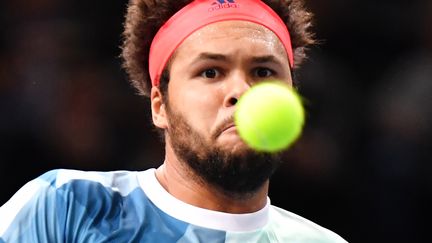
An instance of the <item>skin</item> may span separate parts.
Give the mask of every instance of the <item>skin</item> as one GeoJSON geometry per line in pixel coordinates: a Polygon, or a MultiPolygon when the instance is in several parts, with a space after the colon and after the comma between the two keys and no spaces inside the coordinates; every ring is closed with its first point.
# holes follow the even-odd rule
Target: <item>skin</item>
{"type": "MultiPolygon", "coordinates": [[[[242,155],[248,151],[248,146],[239,138],[232,120],[238,98],[255,83],[268,79],[278,79],[292,84],[291,76],[288,59],[284,47],[274,33],[262,26],[254,23],[242,21],[226,21],[211,24],[193,33],[178,48],[171,59],[170,74],[170,81],[168,85],[168,104],[164,104],[161,94],[158,87],[153,87],[151,91],[151,97],[152,118],[155,125],[166,131],[170,131],[172,115],[170,117],[170,110],[181,116],[193,130],[205,139],[207,144],[218,147],[229,153],[242,155]]],[[[175,153],[169,132],[165,132],[166,142],[165,148],[166,152],[164,163],[157,169],[156,176],[163,187],[172,195],[178,199],[195,206],[207,209],[231,213],[251,213],[261,209],[266,205],[268,190],[268,180],[254,192],[244,196],[233,197],[200,179],[175,153]]],[[[190,146],[194,146],[193,141],[190,146]]]]}

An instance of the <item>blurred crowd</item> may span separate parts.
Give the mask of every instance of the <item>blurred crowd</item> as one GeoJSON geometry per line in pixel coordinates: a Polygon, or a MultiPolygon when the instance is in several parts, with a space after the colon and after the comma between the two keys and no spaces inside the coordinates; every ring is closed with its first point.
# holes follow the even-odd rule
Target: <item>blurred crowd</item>
{"type": "MultiPolygon", "coordinates": [[[[429,206],[432,202],[432,145],[432,2],[427,0],[399,1],[347,0],[329,0],[325,1],[306,1],[315,16],[315,30],[320,44],[309,51],[310,56],[296,75],[308,114],[306,126],[302,137],[291,150],[286,162],[272,179],[270,196],[274,204],[299,214],[331,229],[351,242],[425,242],[428,237],[428,220],[432,215],[429,206]]],[[[138,95],[129,84],[121,65],[120,52],[122,24],[127,0],[107,1],[93,1],[18,0],[0,2],[0,22],[3,28],[0,38],[0,176],[1,180],[0,205],[12,196],[23,184],[50,169],[67,168],[90,170],[141,170],[159,165],[163,159],[163,147],[151,123],[148,99],[138,95]]]]}

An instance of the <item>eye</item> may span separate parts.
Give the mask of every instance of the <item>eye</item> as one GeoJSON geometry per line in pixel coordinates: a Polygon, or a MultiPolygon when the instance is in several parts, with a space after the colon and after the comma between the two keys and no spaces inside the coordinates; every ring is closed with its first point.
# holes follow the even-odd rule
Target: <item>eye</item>
{"type": "Polygon", "coordinates": [[[262,67],[254,69],[253,73],[254,75],[255,76],[260,78],[264,78],[274,75],[275,73],[274,71],[268,68],[263,68],[262,67]]]}
{"type": "Polygon", "coordinates": [[[201,75],[201,76],[205,78],[212,79],[216,78],[220,75],[219,71],[213,68],[209,69],[207,69],[202,72],[201,75]]]}

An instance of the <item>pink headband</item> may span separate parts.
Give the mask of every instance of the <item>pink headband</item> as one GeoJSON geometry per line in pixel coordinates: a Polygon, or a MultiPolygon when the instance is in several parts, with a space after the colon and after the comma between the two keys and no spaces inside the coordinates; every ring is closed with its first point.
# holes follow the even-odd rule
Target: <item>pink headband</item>
{"type": "Polygon", "coordinates": [[[201,28],[209,24],[221,21],[234,20],[241,20],[253,22],[261,25],[271,30],[276,34],[283,44],[286,50],[291,67],[293,67],[293,54],[289,32],[285,24],[275,12],[268,6],[259,0],[195,0],[187,5],[170,18],[159,30],[155,36],[150,47],[149,62],[149,71],[153,86],[159,85],[160,77],[165,66],[171,56],[180,44],[191,34],[201,28]]]}

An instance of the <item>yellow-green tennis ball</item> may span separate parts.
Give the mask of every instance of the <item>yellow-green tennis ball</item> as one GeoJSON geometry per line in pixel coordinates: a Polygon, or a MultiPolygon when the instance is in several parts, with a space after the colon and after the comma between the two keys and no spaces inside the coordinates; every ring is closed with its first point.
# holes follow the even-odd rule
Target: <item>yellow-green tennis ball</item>
{"type": "Polygon", "coordinates": [[[264,152],[277,152],[286,149],[296,141],[302,132],[305,118],[304,109],[300,97],[291,87],[284,83],[280,82],[263,82],[253,86],[241,96],[237,104],[236,111],[234,115],[235,124],[240,137],[252,148],[257,151],[264,152]]]}

